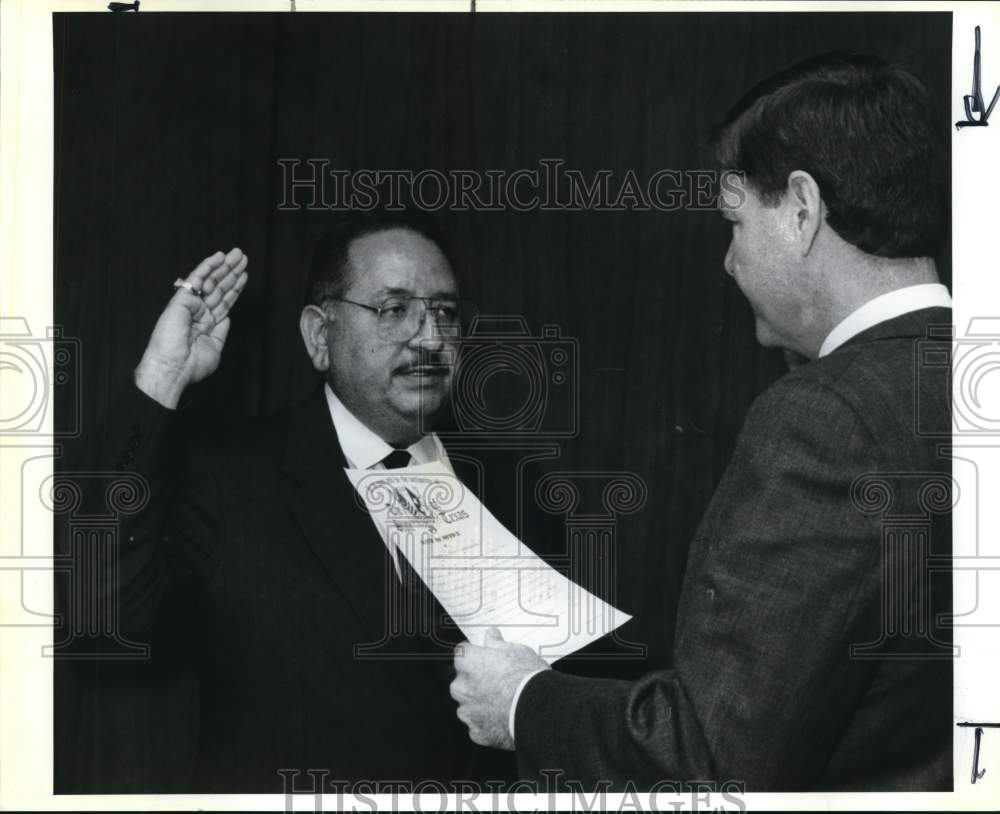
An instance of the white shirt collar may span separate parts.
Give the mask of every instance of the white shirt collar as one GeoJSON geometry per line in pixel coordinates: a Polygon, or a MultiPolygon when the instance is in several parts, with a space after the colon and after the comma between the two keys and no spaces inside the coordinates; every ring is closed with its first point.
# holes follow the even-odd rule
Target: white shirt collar
{"type": "Polygon", "coordinates": [[[909,286],[886,293],[868,301],[850,314],[833,329],[823,342],[819,352],[820,358],[830,353],[850,339],[863,331],[880,323],[914,311],[935,307],[951,308],[952,302],[946,286],[935,283],[909,286]]]}
{"type": "MultiPolygon", "coordinates": [[[[382,468],[381,461],[395,449],[370,429],[348,409],[335,394],[327,383],[324,389],[330,413],[342,451],[350,467],[360,469],[382,468]]],[[[421,464],[439,460],[451,467],[443,446],[435,433],[429,433],[407,448],[413,459],[412,463],[421,464]]]]}

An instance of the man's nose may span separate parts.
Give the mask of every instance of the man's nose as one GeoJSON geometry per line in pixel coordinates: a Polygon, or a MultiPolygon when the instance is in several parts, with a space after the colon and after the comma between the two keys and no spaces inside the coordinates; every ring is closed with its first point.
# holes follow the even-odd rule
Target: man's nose
{"type": "Polygon", "coordinates": [[[732,276],[734,275],[733,256],[733,249],[731,242],[728,248],[724,262],[724,266],[726,273],[732,276]]]}

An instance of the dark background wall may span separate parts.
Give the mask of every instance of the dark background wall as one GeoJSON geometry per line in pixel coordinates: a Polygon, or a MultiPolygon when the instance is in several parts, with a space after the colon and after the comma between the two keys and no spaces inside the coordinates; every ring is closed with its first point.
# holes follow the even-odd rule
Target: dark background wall
{"type": "MultiPolygon", "coordinates": [[[[56,322],[82,343],[84,438],[68,446],[62,466],[72,469],[94,454],[98,421],[115,391],[126,384],[175,279],[215,249],[239,245],[250,257],[250,282],[236,310],[222,368],[197,394],[205,414],[254,415],[298,401],[315,382],[298,335],[297,318],[308,259],[329,213],[278,210],[285,192],[279,159],[323,158],[336,169],[538,170],[540,158],[558,158],[590,178],[599,168],[612,171],[612,190],[631,169],[641,181],[660,169],[692,170],[708,166],[703,143],[711,127],[752,83],[798,59],[837,47],[869,51],[907,63],[926,80],[947,137],[949,119],[951,17],[946,14],[590,14],[480,15],[406,14],[54,14],[56,135],[56,322]]],[[[728,237],[723,221],[714,212],[513,211],[499,212],[439,212],[460,257],[461,271],[485,312],[523,316],[534,335],[549,324],[578,341],[580,426],[548,467],[567,471],[630,471],[644,480],[649,495],[644,509],[619,521],[619,604],[637,617],[636,636],[651,645],[650,663],[665,662],[687,546],[753,397],[784,370],[781,355],[755,345],[751,312],[722,267],[728,237]]],[[[57,662],[56,791],[182,789],[195,741],[196,683],[190,671],[166,665],[89,661],[57,662]]],[[[519,383],[497,378],[486,392],[502,409],[519,383]]],[[[940,269],[950,279],[948,252],[940,269]]]]}

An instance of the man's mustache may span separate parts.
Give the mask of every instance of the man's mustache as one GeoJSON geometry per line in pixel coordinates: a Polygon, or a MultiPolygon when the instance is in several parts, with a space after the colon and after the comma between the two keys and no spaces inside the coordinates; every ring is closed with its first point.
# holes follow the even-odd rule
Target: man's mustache
{"type": "Polygon", "coordinates": [[[421,354],[410,361],[395,368],[394,372],[400,374],[406,374],[417,371],[431,373],[443,374],[451,371],[454,366],[454,354],[443,351],[430,351],[421,354]]]}

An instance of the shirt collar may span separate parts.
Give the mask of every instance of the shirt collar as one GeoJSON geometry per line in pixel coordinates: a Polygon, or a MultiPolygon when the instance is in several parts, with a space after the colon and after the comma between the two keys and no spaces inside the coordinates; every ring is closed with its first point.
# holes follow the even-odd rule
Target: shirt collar
{"type": "MultiPolygon", "coordinates": [[[[325,384],[324,389],[330,413],[340,445],[349,466],[358,469],[369,469],[378,465],[394,448],[369,428],[348,409],[335,394],[329,384],[325,384]]],[[[429,433],[407,448],[416,464],[428,463],[437,460],[448,462],[440,441],[434,433],[429,433]]]]}
{"type": "Polygon", "coordinates": [[[933,307],[951,308],[952,301],[946,286],[936,283],[904,287],[879,296],[865,303],[846,317],[831,331],[822,344],[819,353],[820,358],[830,353],[861,332],[875,325],[911,312],[933,307]]]}

